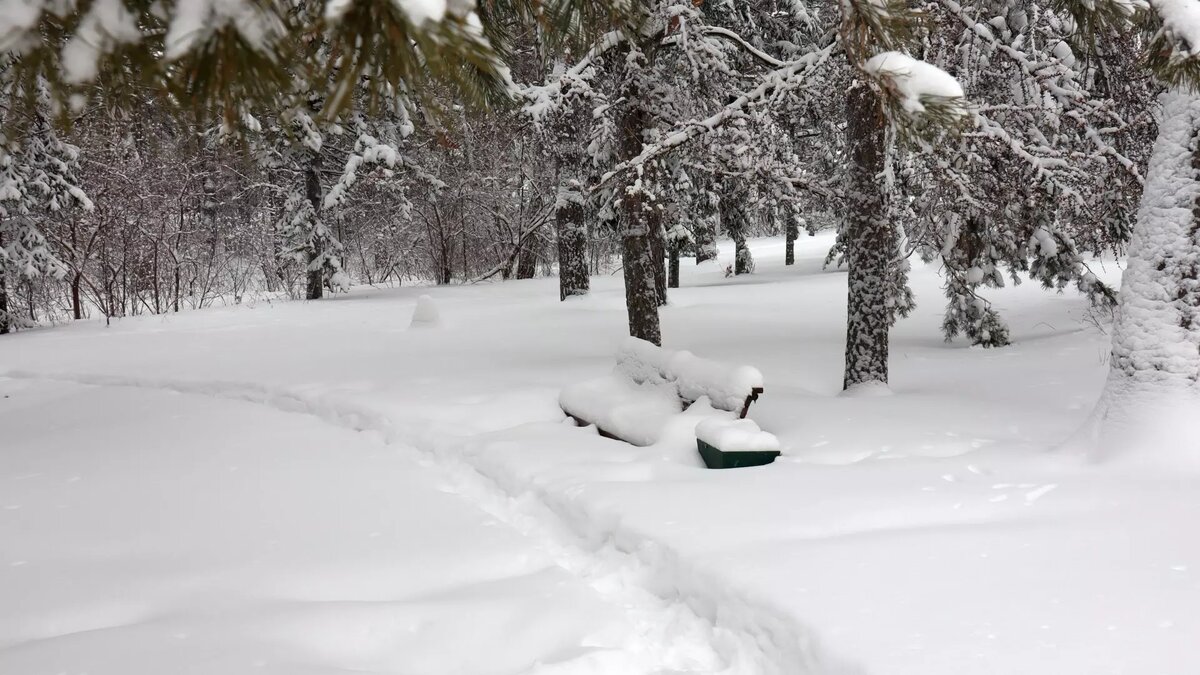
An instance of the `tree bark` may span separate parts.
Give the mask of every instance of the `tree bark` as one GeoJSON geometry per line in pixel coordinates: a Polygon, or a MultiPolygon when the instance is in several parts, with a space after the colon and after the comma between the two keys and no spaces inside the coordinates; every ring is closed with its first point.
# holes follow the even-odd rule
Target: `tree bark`
{"type": "Polygon", "coordinates": [[[8,334],[11,330],[10,325],[7,284],[7,276],[4,270],[0,269],[0,335],[8,334]]]}
{"type": "Polygon", "coordinates": [[[795,242],[797,241],[799,234],[798,224],[792,216],[787,219],[786,232],[785,265],[793,265],[795,262],[795,242]]]}
{"type": "MultiPolygon", "coordinates": [[[[319,173],[321,160],[319,154],[313,153],[306,169],[305,176],[306,198],[310,201],[316,218],[320,218],[322,193],[319,173]]],[[[307,276],[307,290],[306,297],[309,301],[323,298],[324,280],[324,271],[320,266],[313,270],[313,263],[318,260],[322,252],[314,248],[324,244],[317,239],[313,240],[314,249],[310,255],[307,276]]]]}
{"type": "Polygon", "coordinates": [[[720,206],[721,223],[735,244],[735,253],[734,272],[736,276],[753,272],[754,267],[753,258],[747,245],[746,234],[749,219],[743,207],[747,197],[745,188],[731,181],[730,190],[721,195],[720,206]]]}
{"type": "Polygon", "coordinates": [[[716,223],[719,211],[719,207],[716,196],[708,190],[707,183],[697,184],[698,198],[696,202],[695,231],[696,264],[700,264],[707,261],[716,259],[718,251],[716,243],[716,223]]]}
{"type": "Polygon", "coordinates": [[[889,333],[892,317],[887,305],[889,268],[896,255],[897,241],[895,230],[887,215],[886,198],[881,182],[885,159],[885,137],[886,121],[879,98],[869,83],[859,81],[851,85],[846,98],[847,140],[850,161],[847,190],[848,203],[845,218],[846,257],[848,262],[848,308],[844,382],[844,388],[871,383],[888,384],[889,333]]]}
{"type": "MultiPolygon", "coordinates": [[[[640,187],[631,181],[619,191],[621,202],[622,257],[628,319],[630,335],[658,345],[662,343],[658,296],[655,283],[655,270],[650,241],[650,205],[640,187]]],[[[622,138],[622,159],[636,156],[642,150],[642,132],[647,122],[645,110],[632,104],[623,114],[619,127],[622,138]]],[[[635,87],[630,87],[626,97],[626,101],[637,101],[640,97],[635,87]]]]}
{"type": "Polygon", "coordinates": [[[71,290],[72,316],[76,320],[82,319],[81,285],[82,279],[82,273],[77,271],[73,273],[70,286],[71,290]]]}
{"type": "Polygon", "coordinates": [[[537,254],[536,247],[537,241],[535,237],[529,237],[522,245],[518,258],[516,269],[516,279],[530,279],[534,278],[536,271],[537,254]]]}
{"type": "MultiPolygon", "coordinates": [[[[11,329],[11,324],[9,314],[9,308],[7,282],[7,271],[0,265],[0,335],[8,334],[11,329]]],[[[4,246],[3,236],[0,236],[0,247],[4,246]]]]}
{"type": "Polygon", "coordinates": [[[649,229],[649,240],[650,254],[653,266],[655,293],[658,306],[665,306],[667,302],[667,283],[665,234],[662,221],[663,211],[658,203],[652,203],[647,216],[647,222],[649,229]]]}
{"type": "Polygon", "coordinates": [[[668,248],[669,254],[668,288],[679,288],[681,244],[678,240],[671,242],[668,248]]]}
{"type": "Polygon", "coordinates": [[[1140,451],[1178,460],[1185,455],[1194,466],[1200,446],[1200,227],[1200,95],[1174,89],[1163,96],[1163,117],[1148,169],[1142,199],[1129,247],[1113,335],[1110,373],[1096,411],[1087,450],[1102,456],[1121,451],[1140,451]]]}
{"type": "Polygon", "coordinates": [[[560,300],[565,300],[569,297],[587,295],[590,289],[590,280],[587,253],[588,240],[585,213],[584,196],[580,182],[574,179],[568,179],[560,186],[556,206],[557,251],[559,262],[560,300]]]}

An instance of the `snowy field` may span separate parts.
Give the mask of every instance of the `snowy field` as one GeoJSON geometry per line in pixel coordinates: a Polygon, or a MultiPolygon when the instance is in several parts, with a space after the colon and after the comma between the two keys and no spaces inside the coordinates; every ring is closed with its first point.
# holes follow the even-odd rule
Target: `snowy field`
{"type": "Polygon", "coordinates": [[[750,416],[781,439],[784,456],[770,467],[706,471],[687,437],[637,449],[564,424],[556,396],[564,385],[608,372],[626,327],[620,276],[596,278],[590,298],[560,304],[555,278],[429,289],[369,289],[315,303],[269,303],[22,332],[0,343],[0,669],[4,675],[209,673],[602,674],[1195,675],[1200,667],[1200,472],[1148,455],[1094,464],[1058,447],[1084,423],[1106,374],[1108,341],[1078,296],[1047,293],[1029,283],[991,295],[1012,327],[1013,347],[987,351],[940,339],[942,295],[935,267],[913,271],[919,309],[892,332],[892,397],[840,397],[845,319],[845,273],[820,269],[830,238],[801,239],[795,267],[782,266],[782,240],[755,241],[758,274],[726,280],[717,268],[684,266],[682,284],[663,313],[665,346],[760,368],[767,389],[750,416]],[[418,295],[432,294],[441,323],[409,329],[418,295]]]}

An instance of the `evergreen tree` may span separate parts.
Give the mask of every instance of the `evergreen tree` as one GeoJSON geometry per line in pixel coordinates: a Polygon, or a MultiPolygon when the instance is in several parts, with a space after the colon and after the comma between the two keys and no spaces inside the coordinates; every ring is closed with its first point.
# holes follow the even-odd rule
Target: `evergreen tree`
{"type": "Polygon", "coordinates": [[[48,98],[43,83],[35,81],[33,95],[40,105],[33,109],[32,120],[13,119],[21,114],[13,105],[13,98],[26,95],[21,86],[7,80],[0,91],[0,106],[6,111],[5,120],[7,128],[16,130],[16,139],[0,132],[0,334],[8,334],[16,321],[10,310],[9,290],[18,279],[28,283],[44,275],[60,277],[66,273],[65,267],[49,247],[44,231],[45,225],[54,218],[72,217],[69,212],[73,207],[90,209],[93,205],[79,185],[78,148],[62,141],[47,118],[48,98]]]}

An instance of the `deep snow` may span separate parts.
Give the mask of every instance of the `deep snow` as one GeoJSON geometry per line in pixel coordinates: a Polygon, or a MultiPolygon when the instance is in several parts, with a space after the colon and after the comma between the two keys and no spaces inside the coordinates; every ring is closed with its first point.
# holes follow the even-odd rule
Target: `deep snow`
{"type": "MultiPolygon", "coordinates": [[[[164,639],[137,639],[137,630],[170,630],[170,616],[198,621],[224,606],[236,617],[263,598],[269,607],[249,624],[223,619],[207,648],[168,652],[187,667],[253,646],[319,672],[355,667],[401,672],[520,672],[557,657],[562,672],[851,672],[935,675],[1193,675],[1200,670],[1200,541],[1191,535],[1200,519],[1200,475],[1123,456],[1099,465],[1055,448],[1084,423],[1107,371],[1108,337],[1090,323],[1084,300],[1023,285],[991,296],[1011,324],[1014,346],[994,351],[941,342],[941,296],[935,268],[917,267],[911,275],[921,307],[892,334],[891,397],[840,397],[846,275],[820,269],[829,236],[799,241],[796,267],[782,266],[782,240],[754,242],[758,274],[725,280],[718,265],[689,267],[664,316],[664,346],[762,370],[767,391],[749,415],[781,441],[784,456],[765,468],[704,471],[689,436],[668,432],[657,445],[636,449],[564,424],[555,401],[562,386],[608,373],[625,328],[620,277],[594,277],[592,296],[560,303],[554,279],[443,288],[365,289],[318,303],[274,303],[26,332],[0,342],[5,444],[0,451],[0,501],[21,507],[0,512],[0,589],[33,612],[0,602],[0,673],[54,634],[45,616],[76,617],[73,631],[121,623],[129,628],[79,634],[115,664],[155,654],[164,639]],[[346,543],[405,516],[405,493],[434,515],[429,559],[406,559],[407,525],[376,550],[346,543]],[[293,621],[275,604],[325,585],[335,597],[391,603],[385,611],[359,613],[345,630],[337,613],[293,621]],[[461,607],[427,610],[465,628],[413,639],[397,636],[391,612],[417,620],[426,610],[411,603],[427,583],[463,598],[461,607]],[[20,487],[30,473],[69,478],[93,471],[94,509],[57,509],[71,488],[20,487]],[[257,460],[258,477],[209,520],[204,507],[225,489],[219,466],[257,460]],[[441,316],[438,325],[408,330],[419,295],[430,294],[441,316]],[[467,577],[495,567],[494,596],[452,573],[460,542],[467,577]],[[254,558],[266,530],[290,531],[288,554],[254,558]],[[461,512],[442,512],[434,476],[450,476],[461,512]],[[500,522],[493,539],[478,540],[475,508],[500,522]],[[334,517],[313,498],[355,504],[346,517],[334,517]],[[297,508],[266,508],[254,497],[257,489],[297,508]],[[607,663],[578,658],[565,644],[602,654],[607,663]],[[479,656],[480,671],[452,665],[466,654],[479,656]],[[470,623],[481,603],[501,618],[470,623]],[[235,599],[223,606],[219,591],[232,587],[235,599]],[[37,496],[54,508],[26,507],[37,496]]],[[[57,672],[62,650],[47,645],[26,672],[57,672]]]]}

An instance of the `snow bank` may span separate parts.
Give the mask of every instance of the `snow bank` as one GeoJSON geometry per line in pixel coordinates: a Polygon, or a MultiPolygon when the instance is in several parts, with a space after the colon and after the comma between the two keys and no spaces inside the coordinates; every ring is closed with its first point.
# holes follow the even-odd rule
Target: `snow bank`
{"type": "Polygon", "coordinates": [[[727,452],[780,451],[780,443],[774,435],[761,430],[753,420],[739,419],[708,418],[701,421],[695,428],[697,438],[720,450],[727,452]]]}
{"type": "Polygon", "coordinates": [[[925,102],[929,99],[963,99],[964,93],[961,86],[954,77],[937,67],[899,52],[884,52],[874,56],[864,64],[864,70],[877,77],[888,79],[902,97],[902,105],[908,113],[917,113],[925,111],[925,102]]]}

